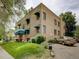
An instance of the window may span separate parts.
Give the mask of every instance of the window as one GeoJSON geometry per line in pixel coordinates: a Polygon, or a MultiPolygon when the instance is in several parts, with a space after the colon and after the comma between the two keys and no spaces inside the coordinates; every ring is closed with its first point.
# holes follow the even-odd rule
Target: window
{"type": "Polygon", "coordinates": [[[30,19],[26,19],[27,25],[30,23],[30,19]]]}
{"type": "Polygon", "coordinates": [[[60,26],[60,22],[58,22],[58,26],[60,26]]]}
{"type": "Polygon", "coordinates": [[[19,30],[21,26],[21,25],[22,24],[18,24],[19,30]]]}
{"type": "Polygon", "coordinates": [[[37,21],[40,17],[40,13],[38,12],[37,12],[35,13],[36,17],[37,21]]]}
{"type": "Polygon", "coordinates": [[[36,27],[36,32],[39,33],[39,29],[37,28],[36,27]]]}
{"type": "Polygon", "coordinates": [[[39,31],[40,27],[39,26],[35,26],[36,30],[37,33],[41,32],[39,31]]]}
{"type": "Polygon", "coordinates": [[[54,33],[54,35],[57,35],[57,30],[55,28],[54,33]]]}
{"type": "Polygon", "coordinates": [[[57,24],[57,20],[55,18],[54,23],[56,26],[57,24]]]}
{"type": "Polygon", "coordinates": [[[27,41],[31,40],[29,39],[31,38],[27,38],[27,41]]]}
{"type": "Polygon", "coordinates": [[[43,12],[43,19],[46,20],[46,14],[47,13],[43,12]]]}
{"type": "Polygon", "coordinates": [[[43,25],[43,32],[46,33],[46,25],[43,25]]]}
{"type": "Polygon", "coordinates": [[[25,28],[24,24],[23,26],[23,30],[25,28]]]}
{"type": "Polygon", "coordinates": [[[25,32],[26,34],[30,34],[30,30],[26,30],[25,32]]]}
{"type": "Polygon", "coordinates": [[[60,31],[58,31],[58,37],[60,35],[60,31]]]}

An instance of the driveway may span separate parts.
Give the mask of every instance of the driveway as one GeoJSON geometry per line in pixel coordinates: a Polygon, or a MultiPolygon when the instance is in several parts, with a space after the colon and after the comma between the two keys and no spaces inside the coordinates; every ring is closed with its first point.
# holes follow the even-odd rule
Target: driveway
{"type": "Polygon", "coordinates": [[[55,54],[55,58],[53,59],[79,59],[79,43],[75,45],[77,47],[70,47],[58,44],[53,44],[53,46],[52,44],[53,48],[55,54]]]}
{"type": "Polygon", "coordinates": [[[0,59],[15,59],[10,55],[1,47],[0,48],[0,59]]]}

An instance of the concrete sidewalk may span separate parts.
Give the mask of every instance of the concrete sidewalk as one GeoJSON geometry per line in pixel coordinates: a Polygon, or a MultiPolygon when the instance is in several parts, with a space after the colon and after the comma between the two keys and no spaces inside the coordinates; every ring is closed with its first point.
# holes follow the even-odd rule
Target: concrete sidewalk
{"type": "Polygon", "coordinates": [[[0,48],[0,59],[15,59],[10,55],[1,47],[0,48]]]}

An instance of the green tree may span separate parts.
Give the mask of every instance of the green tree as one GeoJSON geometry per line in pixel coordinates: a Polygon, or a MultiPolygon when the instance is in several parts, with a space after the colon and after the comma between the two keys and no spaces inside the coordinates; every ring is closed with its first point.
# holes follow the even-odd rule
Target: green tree
{"type": "MultiPolygon", "coordinates": [[[[0,20],[3,21],[7,22],[9,19],[10,21],[9,16],[15,15],[15,12],[17,15],[16,10],[14,10],[15,6],[16,8],[21,10],[24,11],[25,7],[24,9],[24,4],[25,0],[0,0],[0,6],[1,4],[0,9],[0,20]],[[24,2],[23,3],[23,1],[24,1],[24,2]]],[[[19,10],[18,9],[18,11],[19,11],[19,10]]]]}
{"type": "MultiPolygon", "coordinates": [[[[23,3],[25,2],[25,0],[0,0],[0,24],[1,26],[0,26],[0,30],[1,32],[0,32],[0,37],[2,37],[3,35],[5,35],[6,26],[8,23],[12,21],[12,18],[11,17],[17,14],[15,9],[15,6],[18,9],[18,12],[20,8],[20,11],[23,10],[24,11],[24,4],[23,3]],[[24,1],[24,2],[21,1],[24,1]],[[2,30],[3,29],[3,30],[2,30]],[[4,34],[3,34],[4,33],[4,34]]],[[[20,13],[20,12],[19,12],[20,13]]],[[[14,19],[13,20],[14,20],[14,19]]]]}
{"type": "Polygon", "coordinates": [[[4,35],[5,29],[4,31],[4,26],[2,25],[0,25],[0,39],[2,39],[4,35]]]}
{"type": "Polygon", "coordinates": [[[66,13],[61,13],[60,16],[65,23],[65,35],[68,36],[72,36],[70,37],[74,36],[75,31],[76,29],[76,25],[75,27],[76,22],[75,19],[76,21],[75,14],[72,14],[72,12],[64,12],[66,13]]]}
{"type": "Polygon", "coordinates": [[[78,39],[79,37],[79,26],[77,25],[76,28],[75,35],[78,39]]]}

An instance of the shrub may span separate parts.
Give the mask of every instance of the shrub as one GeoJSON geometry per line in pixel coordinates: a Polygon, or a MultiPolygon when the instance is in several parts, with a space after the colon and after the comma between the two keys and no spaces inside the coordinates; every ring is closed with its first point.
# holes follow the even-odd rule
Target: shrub
{"type": "Polygon", "coordinates": [[[53,39],[49,40],[48,43],[58,43],[60,42],[56,39],[51,40],[53,39]]]}
{"type": "Polygon", "coordinates": [[[42,36],[38,36],[36,39],[36,43],[39,44],[40,44],[45,41],[45,38],[42,36]]]}
{"type": "Polygon", "coordinates": [[[48,40],[48,43],[53,43],[53,40],[48,40]]]}
{"type": "Polygon", "coordinates": [[[36,43],[36,40],[34,39],[32,39],[32,43],[36,43]]]}
{"type": "Polygon", "coordinates": [[[32,43],[35,43],[40,44],[45,41],[45,38],[42,36],[37,36],[37,37],[32,39],[32,43]]]}

